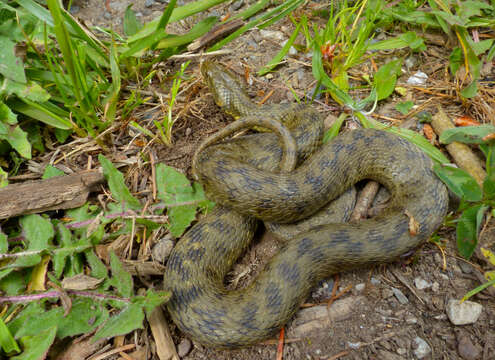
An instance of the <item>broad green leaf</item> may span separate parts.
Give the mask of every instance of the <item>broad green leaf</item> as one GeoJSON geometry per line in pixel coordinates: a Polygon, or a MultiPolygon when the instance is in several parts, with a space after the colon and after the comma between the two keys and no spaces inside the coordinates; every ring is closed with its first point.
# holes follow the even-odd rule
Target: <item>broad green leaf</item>
{"type": "Polygon", "coordinates": [[[57,329],[56,325],[51,327],[44,327],[42,331],[33,336],[26,336],[20,339],[20,343],[23,351],[20,355],[12,357],[11,360],[33,360],[44,359],[50,347],[53,343],[56,333],[57,329]]]}
{"type": "Polygon", "coordinates": [[[401,114],[405,115],[411,110],[414,105],[415,104],[411,101],[404,101],[406,102],[401,102],[397,104],[396,103],[395,109],[401,113],[401,114]]]}
{"type": "Polygon", "coordinates": [[[150,315],[153,310],[158,306],[164,303],[170,299],[171,293],[167,291],[160,291],[156,292],[150,289],[148,289],[145,296],[137,296],[132,299],[132,303],[143,307],[147,315],[150,315]]]}
{"type": "Polygon", "coordinates": [[[0,74],[7,78],[20,82],[25,83],[26,81],[26,76],[25,76],[23,63],[21,58],[15,55],[15,43],[7,37],[0,35],[0,49],[3,49],[0,52],[0,74]]]}
{"type": "Polygon", "coordinates": [[[130,304],[130,305],[126,307],[117,314],[109,318],[103,326],[96,333],[93,338],[94,341],[104,338],[108,338],[113,337],[119,335],[123,335],[128,333],[143,326],[144,314],[142,307],[134,304],[130,304]]]}
{"type": "Polygon", "coordinates": [[[33,336],[37,334],[50,327],[56,327],[61,320],[64,316],[64,311],[63,307],[59,306],[51,309],[47,311],[37,314],[32,315],[27,318],[25,323],[21,326],[15,334],[15,338],[17,339],[28,336],[33,336]]]}
{"type": "Polygon", "coordinates": [[[451,191],[462,199],[467,201],[476,202],[482,200],[482,191],[475,179],[464,170],[450,166],[443,166],[436,163],[433,168],[436,175],[448,186],[451,191]]]}
{"type": "Polygon", "coordinates": [[[485,199],[490,200],[494,200],[495,198],[495,172],[492,171],[491,174],[487,175],[483,183],[483,189],[485,197],[485,199]]]}
{"type": "Polygon", "coordinates": [[[402,59],[399,59],[388,62],[387,64],[381,66],[377,72],[374,76],[374,85],[377,90],[377,100],[381,100],[386,98],[391,95],[394,90],[398,75],[400,74],[402,63],[402,59]]]}
{"type": "Polygon", "coordinates": [[[422,51],[426,50],[426,46],[424,45],[424,41],[420,36],[419,38],[415,32],[407,32],[397,37],[383,40],[369,45],[367,48],[369,50],[384,50],[399,49],[409,47],[413,50],[418,50],[422,51]]]}
{"type": "Polygon", "coordinates": [[[28,276],[25,272],[19,271],[12,271],[8,274],[0,279],[0,289],[4,293],[8,295],[13,296],[21,294],[25,291],[29,280],[28,276]]]}
{"type": "Polygon", "coordinates": [[[42,178],[43,179],[47,179],[58,176],[61,176],[65,174],[63,171],[49,164],[45,167],[45,169],[42,178]]]}
{"type": "Polygon", "coordinates": [[[31,145],[27,138],[27,133],[22,130],[19,125],[13,125],[9,124],[7,125],[1,121],[3,119],[0,119],[0,140],[5,140],[23,157],[27,159],[31,159],[31,145]]]}
{"type": "Polygon", "coordinates": [[[121,203],[124,207],[128,207],[135,210],[141,209],[141,205],[139,201],[133,196],[125,184],[123,175],[116,169],[110,161],[106,159],[103,155],[99,154],[98,158],[101,164],[103,169],[103,173],[108,183],[111,192],[114,198],[121,203]]]}
{"type": "Polygon", "coordinates": [[[76,298],[73,302],[69,314],[66,316],[61,318],[58,325],[57,337],[61,339],[68,336],[73,336],[86,333],[90,333],[92,331],[108,319],[108,312],[102,303],[89,298],[76,298]]]}
{"type": "Polygon", "coordinates": [[[48,249],[50,245],[49,242],[53,239],[55,232],[52,224],[49,220],[44,218],[39,215],[34,214],[24,216],[20,219],[20,223],[24,237],[25,237],[28,243],[28,250],[43,250],[48,249]]]}
{"type": "Polygon", "coordinates": [[[17,96],[22,99],[27,99],[36,102],[40,103],[48,101],[51,97],[50,94],[37,83],[33,81],[29,80],[25,83],[22,83],[14,80],[8,79],[4,79],[3,86],[5,92],[9,95],[13,94],[17,96]]]}
{"type": "Polygon", "coordinates": [[[0,318],[0,345],[4,352],[4,353],[9,354],[14,352],[18,353],[20,352],[20,348],[7,327],[4,322],[2,318],[0,318]]]}
{"type": "Polygon", "coordinates": [[[2,254],[7,253],[8,249],[8,239],[7,235],[5,235],[0,229],[0,254],[2,254]]]}
{"type": "Polygon", "coordinates": [[[458,70],[463,64],[463,56],[461,48],[457,47],[453,49],[453,50],[449,57],[449,65],[450,71],[452,75],[455,75],[458,70]]]}
{"type": "MultiPolygon", "coordinates": [[[[10,125],[16,125],[17,123],[17,115],[11,111],[11,110],[4,102],[0,101],[0,123],[2,123],[10,125]]],[[[0,127],[0,136],[5,135],[3,136],[8,135],[8,130],[5,126],[1,126],[3,127],[0,127]]]]}
{"type": "Polygon", "coordinates": [[[112,274],[111,283],[117,290],[120,295],[127,298],[132,295],[133,287],[133,283],[132,276],[124,269],[123,265],[115,253],[111,251],[110,256],[110,263],[112,274]]]}
{"type": "Polygon", "coordinates": [[[492,143],[482,144],[478,145],[483,152],[486,158],[486,169],[487,173],[489,176],[493,173],[495,173],[495,142],[490,142],[492,143]]]}
{"type": "Polygon", "coordinates": [[[193,189],[189,181],[186,176],[175,169],[162,163],[156,165],[156,182],[161,185],[157,188],[158,192],[158,197],[162,200],[167,204],[172,204],[176,203],[176,195],[186,193],[191,194],[193,193],[193,189]]]}
{"type": "Polygon", "coordinates": [[[460,93],[465,98],[471,98],[475,96],[476,96],[478,87],[477,86],[477,82],[478,81],[474,80],[467,86],[462,89],[460,93]]]}
{"type": "Polygon", "coordinates": [[[439,141],[444,144],[449,144],[455,141],[464,143],[477,144],[482,144],[485,142],[482,138],[490,134],[495,133],[495,126],[490,124],[482,124],[484,125],[459,127],[450,129],[443,131],[440,136],[439,141]]]}
{"type": "Polygon", "coordinates": [[[92,249],[90,249],[85,252],[86,259],[91,269],[91,275],[96,278],[107,278],[108,276],[108,272],[106,267],[103,263],[96,255],[92,249]]]}
{"type": "Polygon", "coordinates": [[[138,21],[135,13],[132,9],[133,4],[131,2],[131,4],[127,6],[124,16],[123,26],[124,34],[127,36],[131,36],[135,34],[141,29],[143,25],[138,21]]]}
{"type": "Polygon", "coordinates": [[[6,172],[0,167],[0,188],[2,188],[8,185],[8,173],[6,172]]]}
{"type": "Polygon", "coordinates": [[[197,205],[185,205],[183,206],[172,207],[168,212],[169,219],[170,223],[170,227],[169,229],[171,233],[174,237],[180,237],[183,233],[195,218],[197,205]]]}
{"type": "Polygon", "coordinates": [[[463,211],[458,221],[456,229],[456,234],[457,244],[459,252],[464,258],[469,259],[476,248],[478,241],[478,236],[485,212],[488,208],[488,206],[477,204],[463,211]]]}

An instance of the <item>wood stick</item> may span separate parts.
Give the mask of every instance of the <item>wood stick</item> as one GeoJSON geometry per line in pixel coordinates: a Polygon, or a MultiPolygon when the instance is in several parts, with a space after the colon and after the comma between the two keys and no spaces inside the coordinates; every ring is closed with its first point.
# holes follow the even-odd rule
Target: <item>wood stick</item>
{"type": "Polygon", "coordinates": [[[74,208],[81,206],[85,203],[90,192],[98,184],[104,181],[103,174],[96,170],[91,170],[64,176],[53,177],[49,179],[30,181],[17,184],[12,184],[0,189],[0,219],[3,219],[25,214],[46,212],[44,211],[74,208]]]}

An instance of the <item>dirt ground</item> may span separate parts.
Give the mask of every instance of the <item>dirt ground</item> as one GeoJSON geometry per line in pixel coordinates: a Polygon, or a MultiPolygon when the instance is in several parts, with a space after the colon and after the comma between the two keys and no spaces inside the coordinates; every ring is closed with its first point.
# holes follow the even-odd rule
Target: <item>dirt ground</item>
{"type": "MultiPolygon", "coordinates": [[[[482,272],[488,266],[477,252],[469,262],[459,258],[456,248],[454,231],[450,228],[442,228],[439,232],[446,246],[443,252],[433,243],[426,244],[411,258],[389,265],[340,274],[336,290],[343,295],[327,308],[327,299],[331,297],[335,278],[324,281],[307,302],[320,305],[317,309],[321,312],[314,316],[304,308],[287,327],[283,359],[362,359],[393,360],[418,358],[418,343],[426,342],[430,349],[423,359],[495,359],[495,314],[494,289],[482,292],[470,299],[483,306],[481,317],[472,325],[454,326],[445,314],[449,299],[458,299],[483,281],[482,272]]],[[[278,36],[286,39],[291,35],[292,23],[287,19],[272,26],[269,32],[254,29],[226,47],[232,52],[217,59],[248,79],[250,93],[258,102],[273,89],[268,102],[276,103],[294,101],[293,90],[302,98],[313,91],[315,83],[311,73],[311,54],[296,52],[289,56],[276,72],[260,77],[254,74],[275,55],[281,46],[278,36]]],[[[424,34],[428,44],[427,52],[412,54],[408,53],[380,54],[373,59],[380,64],[393,56],[403,56],[410,61],[398,83],[409,90],[405,99],[396,95],[379,105],[375,118],[392,120],[396,125],[407,123],[411,129],[420,130],[421,126],[415,117],[405,118],[393,108],[398,101],[410,100],[423,105],[421,109],[436,113],[436,105],[441,105],[453,117],[467,114],[478,118],[483,116],[485,109],[482,103],[465,108],[453,95],[445,78],[445,70],[448,65],[448,39],[437,33],[424,34]],[[437,97],[406,85],[405,81],[418,70],[425,72],[436,92],[449,96],[437,97]]],[[[178,98],[185,108],[173,130],[174,145],[169,149],[155,143],[152,148],[158,160],[188,173],[192,153],[201,140],[224,126],[230,119],[217,108],[200,78],[198,67],[200,59],[195,58],[186,72],[191,76],[189,91],[178,98]]],[[[122,0],[109,0],[109,12],[103,0],[76,0],[74,15],[85,20],[88,25],[112,26],[119,31],[123,12],[130,2],[122,0]]],[[[276,359],[276,346],[273,342],[233,351],[208,349],[194,342],[182,359],[220,359],[238,360],[276,359]]],[[[265,262],[275,246],[274,239],[259,242],[234,270],[233,276],[243,273],[249,278],[265,262]]],[[[140,1],[133,2],[139,19],[145,21],[160,15],[166,4],[156,1],[140,1]]],[[[154,97],[135,112],[134,117],[145,124],[161,114],[162,108],[154,97]]],[[[315,105],[330,121],[343,110],[330,99],[320,98],[315,105]]],[[[138,146],[127,146],[126,141],[133,141],[132,135],[123,128],[118,149],[127,149],[126,153],[114,154],[114,160],[133,157],[132,151],[140,151],[138,146]]],[[[495,221],[491,220],[482,231],[480,245],[495,250],[495,221]]],[[[239,1],[216,7],[211,13],[219,15],[246,8],[248,1],[239,1]]],[[[164,75],[173,74],[183,60],[179,58],[160,65],[164,75]]],[[[351,74],[357,76],[373,73],[374,64],[367,61],[351,74]]],[[[176,344],[184,343],[184,337],[171,322],[171,330],[176,344]]],[[[173,25],[171,30],[180,33],[191,27],[186,21],[173,25]]],[[[302,11],[325,6],[324,2],[309,1],[302,11]]],[[[134,169],[132,178],[140,178],[139,169],[134,169]]],[[[168,92],[155,83],[155,91],[168,92]]],[[[352,96],[365,97],[365,93],[354,92],[352,96]]],[[[155,278],[155,282],[159,287],[160,279],[155,278]]]]}

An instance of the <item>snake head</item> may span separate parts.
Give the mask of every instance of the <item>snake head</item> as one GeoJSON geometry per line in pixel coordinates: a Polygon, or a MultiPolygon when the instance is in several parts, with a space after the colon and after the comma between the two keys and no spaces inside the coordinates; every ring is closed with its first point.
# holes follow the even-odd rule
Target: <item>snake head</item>
{"type": "Polygon", "coordinates": [[[222,108],[228,114],[236,118],[244,114],[246,109],[254,107],[244,89],[244,85],[238,77],[225,67],[215,62],[209,61],[205,61],[201,64],[200,71],[210,91],[213,95],[216,104],[222,108]]]}

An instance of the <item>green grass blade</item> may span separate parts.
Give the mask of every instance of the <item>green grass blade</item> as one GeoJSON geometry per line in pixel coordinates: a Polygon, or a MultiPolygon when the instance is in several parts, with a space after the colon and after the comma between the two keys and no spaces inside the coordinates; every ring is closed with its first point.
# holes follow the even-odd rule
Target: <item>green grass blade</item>
{"type": "Polygon", "coordinates": [[[164,30],[170,19],[172,12],[174,9],[176,4],[176,0],[171,0],[160,18],[156,28],[157,31],[164,30]]]}
{"type": "Polygon", "coordinates": [[[264,66],[257,74],[261,76],[269,72],[280,63],[285,56],[289,51],[297,36],[301,27],[301,23],[299,23],[296,27],[291,36],[284,46],[283,47],[277,54],[274,58],[271,59],[269,63],[264,66]]]}
{"type": "Polygon", "coordinates": [[[171,37],[161,40],[158,44],[156,48],[161,49],[180,46],[191,42],[200,37],[209,31],[218,21],[217,17],[209,17],[201,21],[195,25],[193,27],[188,33],[183,35],[171,37]]]}
{"type": "Polygon", "coordinates": [[[441,151],[434,146],[425,138],[421,135],[413,131],[406,129],[396,127],[392,126],[388,126],[381,123],[372,119],[366,117],[363,113],[359,112],[355,112],[356,117],[357,117],[365,128],[373,128],[382,130],[390,132],[402,137],[407,140],[411,142],[417,146],[426,153],[429,157],[438,162],[442,164],[446,164],[450,163],[450,162],[441,151]]]}
{"type": "Polygon", "coordinates": [[[63,118],[50,111],[46,103],[40,104],[25,99],[21,100],[15,100],[9,101],[8,106],[13,110],[40,121],[48,125],[52,126],[56,128],[67,130],[73,128],[73,127],[69,120],[63,118]]]}

